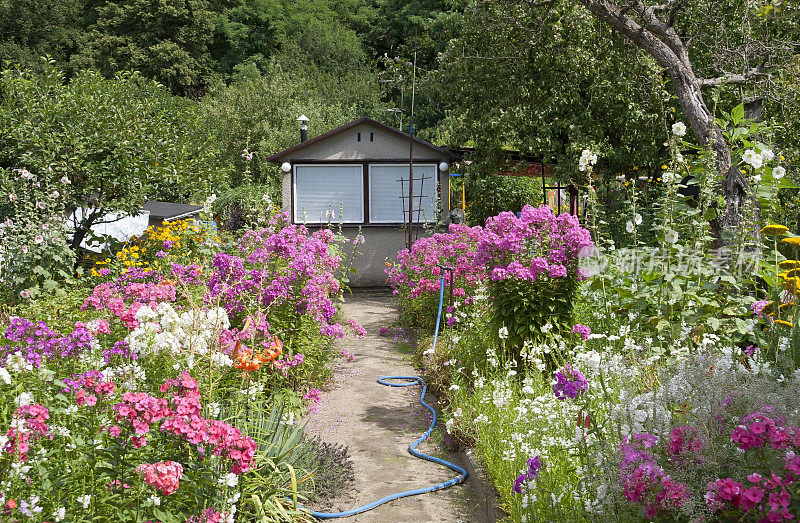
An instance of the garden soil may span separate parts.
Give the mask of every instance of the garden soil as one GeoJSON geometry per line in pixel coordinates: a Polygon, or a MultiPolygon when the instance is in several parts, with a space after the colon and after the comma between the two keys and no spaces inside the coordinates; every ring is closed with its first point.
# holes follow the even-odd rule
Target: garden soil
{"type": "MultiPolygon", "coordinates": [[[[397,318],[393,297],[387,293],[356,293],[342,306],[345,317],[356,321],[366,328],[368,334],[361,340],[349,336],[337,342],[336,349],[339,354],[344,350],[354,355],[354,359],[342,358],[334,368],[333,382],[316,408],[307,418],[307,434],[320,436],[323,441],[348,446],[356,481],[349,490],[322,506],[310,507],[316,510],[338,512],[361,506],[393,493],[434,485],[455,477],[457,473],[443,466],[413,457],[407,450],[408,445],[427,430],[430,415],[419,403],[420,385],[398,388],[379,385],[376,380],[383,375],[420,375],[411,363],[411,355],[401,351],[398,343],[378,334],[380,327],[390,327],[397,318]]],[[[444,490],[395,500],[363,513],[345,519],[349,522],[406,523],[439,522],[483,522],[477,498],[467,485],[457,485],[444,490]]],[[[440,419],[433,437],[418,447],[421,452],[439,457],[460,465],[458,454],[446,451],[438,444],[445,437],[443,430],[444,419],[440,419]]],[[[428,392],[427,403],[436,406],[435,397],[428,392]]]]}

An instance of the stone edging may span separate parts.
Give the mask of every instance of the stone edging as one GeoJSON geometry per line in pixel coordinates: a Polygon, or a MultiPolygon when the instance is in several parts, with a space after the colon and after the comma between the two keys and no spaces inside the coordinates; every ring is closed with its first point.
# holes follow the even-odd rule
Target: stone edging
{"type": "Polygon", "coordinates": [[[458,453],[462,464],[468,473],[468,477],[466,481],[473,493],[477,496],[480,507],[480,512],[486,516],[484,520],[488,523],[495,523],[507,515],[501,509],[496,506],[497,497],[493,487],[487,476],[477,455],[469,448],[465,448],[458,453]]]}

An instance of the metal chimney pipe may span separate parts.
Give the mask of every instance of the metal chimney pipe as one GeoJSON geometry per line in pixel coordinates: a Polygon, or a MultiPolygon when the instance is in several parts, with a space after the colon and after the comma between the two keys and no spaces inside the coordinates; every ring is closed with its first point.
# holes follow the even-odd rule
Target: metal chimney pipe
{"type": "Polygon", "coordinates": [[[297,118],[297,121],[300,122],[300,143],[305,142],[308,138],[308,134],[307,130],[308,128],[307,123],[309,120],[304,114],[297,118]]]}

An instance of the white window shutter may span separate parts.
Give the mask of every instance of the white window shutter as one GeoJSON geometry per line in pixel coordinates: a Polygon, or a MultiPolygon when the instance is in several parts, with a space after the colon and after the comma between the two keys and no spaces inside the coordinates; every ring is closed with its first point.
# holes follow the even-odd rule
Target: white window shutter
{"type": "MultiPolygon", "coordinates": [[[[408,211],[409,164],[374,164],[370,166],[369,179],[369,195],[370,223],[404,223],[408,221],[408,214],[404,210],[408,211]]],[[[413,175],[413,192],[414,196],[411,208],[414,221],[418,223],[425,222],[431,223],[437,220],[436,190],[437,180],[437,166],[428,164],[415,164],[413,175]]]]}
{"type": "Polygon", "coordinates": [[[294,223],[324,223],[328,222],[359,223],[364,222],[364,194],[362,165],[296,165],[294,176],[294,223]]]}

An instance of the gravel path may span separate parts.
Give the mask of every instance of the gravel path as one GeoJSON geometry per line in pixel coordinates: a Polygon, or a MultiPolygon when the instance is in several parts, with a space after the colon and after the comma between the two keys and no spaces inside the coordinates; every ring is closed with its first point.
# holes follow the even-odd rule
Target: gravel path
{"type": "MultiPolygon", "coordinates": [[[[307,434],[319,434],[323,440],[347,445],[353,460],[355,479],[353,489],[324,507],[311,507],[318,510],[341,511],[352,509],[393,493],[433,485],[454,477],[458,474],[437,464],[415,458],[408,453],[407,446],[427,429],[429,422],[428,413],[419,403],[420,386],[394,388],[377,384],[376,379],[383,375],[419,375],[410,362],[410,356],[401,352],[392,340],[378,335],[379,328],[389,326],[397,317],[390,294],[357,294],[349,299],[343,308],[344,315],[366,327],[367,336],[359,341],[350,337],[338,341],[336,351],[346,350],[356,357],[351,361],[342,359],[335,369],[330,391],[324,393],[322,400],[308,417],[307,434]]],[[[345,519],[349,522],[409,522],[481,522],[477,515],[475,497],[466,485],[457,485],[445,490],[395,500],[370,511],[345,519]]],[[[460,465],[457,455],[444,451],[432,441],[433,437],[418,447],[420,451],[437,456],[460,465]]],[[[434,406],[435,398],[428,392],[427,401],[434,406]]],[[[440,432],[444,420],[440,420],[436,430],[440,432]]]]}

